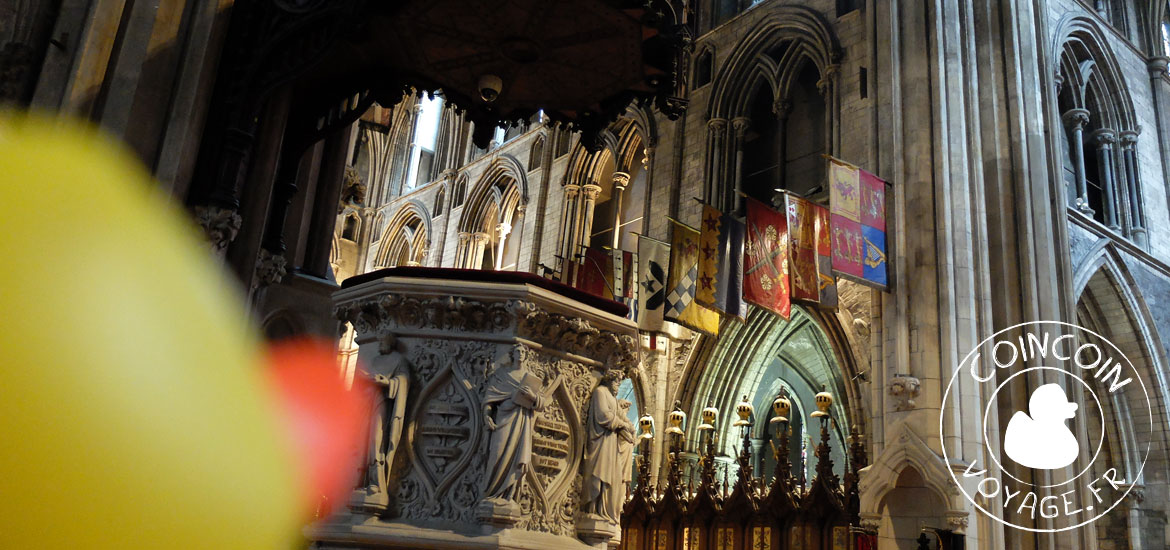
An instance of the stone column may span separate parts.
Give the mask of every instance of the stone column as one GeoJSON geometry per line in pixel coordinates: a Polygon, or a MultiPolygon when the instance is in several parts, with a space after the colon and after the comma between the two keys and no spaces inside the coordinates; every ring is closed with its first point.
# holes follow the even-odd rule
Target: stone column
{"type": "Polygon", "coordinates": [[[494,268],[497,270],[501,269],[503,265],[503,255],[507,237],[513,228],[511,224],[500,222],[495,228],[498,241],[496,248],[496,256],[494,259],[494,268]]]}
{"type": "Polygon", "coordinates": [[[1144,224],[1144,207],[1142,201],[1141,184],[1137,164],[1135,147],[1139,133],[1135,131],[1124,131],[1119,134],[1121,145],[1121,158],[1127,194],[1130,237],[1140,246],[1144,248],[1147,244],[1147,234],[1144,224]]]}
{"type": "Polygon", "coordinates": [[[750,119],[746,117],[738,117],[732,120],[732,149],[734,152],[734,163],[733,170],[734,194],[726,204],[733,205],[733,211],[738,213],[743,211],[743,195],[744,191],[743,186],[743,144],[745,132],[750,125],[750,119]]]}
{"type": "Polygon", "coordinates": [[[578,221],[579,232],[573,248],[572,253],[575,255],[583,248],[588,246],[590,241],[593,223],[593,218],[596,204],[596,200],[601,190],[600,186],[590,182],[582,187],[581,198],[581,210],[582,214],[578,221]]]}
{"type": "Polygon", "coordinates": [[[787,120],[792,108],[791,102],[786,100],[779,100],[774,103],[773,108],[773,112],[777,120],[776,127],[776,149],[778,174],[777,179],[777,188],[783,189],[787,189],[786,174],[786,153],[787,143],[786,126],[787,120]]]}
{"type": "Polygon", "coordinates": [[[613,230],[612,239],[612,248],[616,249],[620,248],[620,241],[622,218],[621,212],[623,203],[623,195],[630,182],[630,174],[626,172],[614,172],[612,177],[613,187],[611,201],[613,210],[612,223],[613,230]]]}
{"type": "Polygon", "coordinates": [[[576,233],[576,224],[577,200],[580,190],[580,185],[570,183],[563,186],[561,225],[563,229],[563,238],[561,243],[560,252],[561,262],[557,267],[561,270],[562,281],[569,281],[571,271],[568,267],[573,257],[573,249],[576,233]]]}
{"type": "Polygon", "coordinates": [[[471,235],[469,232],[461,231],[458,234],[458,242],[454,264],[456,267],[463,268],[467,267],[467,259],[469,246],[471,235]]]}
{"type": "Polygon", "coordinates": [[[466,267],[472,269],[481,269],[483,260],[487,245],[490,241],[490,235],[485,232],[476,232],[471,235],[471,242],[468,256],[470,261],[466,267]]]}
{"type": "Polygon", "coordinates": [[[1110,129],[1099,129],[1091,133],[1091,139],[1097,150],[1097,156],[1100,185],[1102,186],[1103,204],[1105,224],[1114,231],[1120,230],[1119,218],[1117,210],[1118,202],[1116,193],[1113,145],[1116,141],[1116,133],[1110,129]]]}
{"type": "MultiPolygon", "coordinates": [[[[1147,66],[1151,82],[1152,91],[1153,111],[1156,123],[1155,128],[1155,138],[1162,144],[1170,143],[1170,119],[1167,118],[1170,113],[1170,79],[1167,75],[1167,70],[1170,63],[1170,57],[1162,56],[1149,58],[1147,66]]],[[[1158,148],[1161,157],[1163,178],[1162,186],[1165,190],[1167,203],[1170,204],[1170,148],[1164,145],[1158,148]]]]}
{"type": "Polygon", "coordinates": [[[721,182],[725,181],[723,169],[726,155],[724,148],[726,136],[727,120],[722,118],[711,118],[707,123],[708,132],[707,177],[705,184],[705,194],[704,199],[709,203],[714,203],[719,200],[715,195],[717,185],[721,182]]]}
{"type": "Polygon", "coordinates": [[[631,321],[522,282],[510,282],[511,274],[501,274],[494,285],[450,279],[393,277],[371,281],[334,293],[336,318],[353,324],[360,360],[385,379],[396,380],[403,406],[394,401],[392,426],[377,433],[397,449],[384,455],[388,466],[383,486],[373,492],[385,495],[386,506],[345,508],[307,528],[315,548],[554,548],[566,550],[602,549],[620,533],[616,523],[586,512],[584,461],[590,438],[589,411],[607,374],[629,374],[638,362],[637,330],[631,321]],[[525,461],[492,451],[515,446],[532,449],[525,461]]]}
{"type": "Polygon", "coordinates": [[[1084,164],[1083,133],[1084,125],[1089,121],[1089,113],[1086,109],[1075,108],[1068,111],[1062,115],[1062,119],[1071,132],[1071,137],[1069,145],[1070,151],[1074,165],[1074,171],[1076,183],[1077,195],[1073,200],[1078,210],[1089,216],[1094,215],[1088,201],[1086,177],[1084,164]]]}

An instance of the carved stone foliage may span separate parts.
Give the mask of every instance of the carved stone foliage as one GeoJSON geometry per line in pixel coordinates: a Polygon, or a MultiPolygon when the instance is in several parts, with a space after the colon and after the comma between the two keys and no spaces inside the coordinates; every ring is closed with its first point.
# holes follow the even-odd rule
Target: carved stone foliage
{"type": "Polygon", "coordinates": [[[242,219],[236,211],[214,206],[196,206],[194,209],[197,222],[203,229],[207,236],[210,245],[213,252],[219,255],[223,254],[230,243],[234,240],[242,225],[242,219]]]}
{"type": "Polygon", "coordinates": [[[533,308],[521,320],[518,329],[519,335],[566,352],[589,357],[595,357],[605,362],[608,368],[615,368],[628,372],[638,365],[638,347],[636,339],[631,335],[620,335],[616,333],[597,329],[587,320],[575,317],[570,317],[533,308]]]}
{"type": "Polygon", "coordinates": [[[338,320],[351,322],[358,334],[367,334],[377,330],[425,329],[451,331],[492,333],[505,331],[514,326],[519,312],[534,307],[531,303],[518,300],[487,302],[451,296],[422,298],[397,294],[387,294],[374,298],[369,298],[345,303],[334,309],[338,320]]]}

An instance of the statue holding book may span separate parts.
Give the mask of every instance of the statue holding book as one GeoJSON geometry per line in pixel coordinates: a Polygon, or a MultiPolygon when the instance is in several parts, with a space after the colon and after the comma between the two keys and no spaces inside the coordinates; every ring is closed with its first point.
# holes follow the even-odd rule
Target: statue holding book
{"type": "Polygon", "coordinates": [[[531,464],[532,442],[535,426],[535,413],[543,408],[552,400],[551,389],[557,386],[557,379],[547,386],[543,385],[541,379],[524,368],[516,359],[514,349],[510,347],[499,350],[493,361],[494,367],[485,389],[483,404],[484,419],[487,429],[491,432],[490,439],[484,500],[488,505],[511,509],[521,489],[524,477],[531,464]]]}

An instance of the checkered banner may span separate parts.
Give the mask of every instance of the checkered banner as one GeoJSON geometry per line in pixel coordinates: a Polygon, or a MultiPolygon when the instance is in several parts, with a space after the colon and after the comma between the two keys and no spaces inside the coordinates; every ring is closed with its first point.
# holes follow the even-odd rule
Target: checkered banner
{"type": "Polygon", "coordinates": [[[699,267],[699,247],[700,233],[697,229],[678,222],[672,219],[671,260],[666,288],[671,290],[667,293],[664,317],[668,320],[675,321],[691,329],[714,335],[718,333],[720,318],[718,312],[705,307],[694,300],[699,267]]]}

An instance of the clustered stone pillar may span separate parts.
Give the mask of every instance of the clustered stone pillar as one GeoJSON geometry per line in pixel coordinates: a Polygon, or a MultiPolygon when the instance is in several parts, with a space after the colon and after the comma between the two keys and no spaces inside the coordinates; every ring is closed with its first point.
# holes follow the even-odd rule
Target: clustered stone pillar
{"type": "Polygon", "coordinates": [[[1120,229],[1117,208],[1118,203],[1114,175],[1113,164],[1114,160],[1113,145],[1116,141],[1116,135],[1113,130],[1102,128],[1094,131],[1091,135],[1093,143],[1096,147],[1099,177],[1100,184],[1102,188],[1102,200],[1104,212],[1105,224],[1111,229],[1116,231],[1120,229]]]}
{"type": "MultiPolygon", "coordinates": [[[[786,174],[787,144],[787,130],[786,128],[787,120],[792,109],[792,102],[785,100],[779,100],[773,104],[773,112],[776,118],[776,135],[777,183],[776,188],[781,189],[787,189],[786,174]]],[[[781,197],[777,194],[774,198],[773,202],[773,206],[779,206],[776,200],[781,197]]]]}
{"type": "Polygon", "coordinates": [[[726,139],[727,120],[722,118],[712,118],[707,122],[708,132],[708,155],[707,159],[708,169],[708,176],[705,185],[705,200],[710,203],[718,200],[714,195],[719,182],[726,181],[723,171],[725,152],[724,144],[726,139]]]}
{"type": "Polygon", "coordinates": [[[455,263],[454,265],[458,267],[467,267],[467,261],[471,237],[471,233],[464,231],[460,231],[458,234],[458,243],[456,251],[455,263]]]}
{"type": "Polygon", "coordinates": [[[743,212],[743,199],[744,195],[743,182],[744,138],[746,131],[750,126],[750,119],[746,117],[738,117],[732,120],[732,133],[734,157],[734,170],[733,177],[735,194],[727,204],[733,205],[733,212],[743,212]]]}
{"type": "Polygon", "coordinates": [[[1064,123],[1068,126],[1071,133],[1070,152],[1073,158],[1077,197],[1074,199],[1077,209],[1087,215],[1092,216],[1093,212],[1088,202],[1087,183],[1087,177],[1085,172],[1083,130],[1089,119],[1089,114],[1086,109],[1074,108],[1066,112],[1062,117],[1064,123]]]}
{"type": "Polygon", "coordinates": [[[494,259],[494,268],[498,270],[503,267],[503,257],[506,240],[513,228],[511,224],[502,222],[496,225],[496,235],[497,239],[496,250],[496,255],[494,259]]]}
{"type": "Polygon", "coordinates": [[[613,231],[611,247],[615,249],[620,249],[620,242],[622,219],[622,212],[624,193],[630,182],[630,174],[625,172],[615,171],[612,178],[613,186],[611,198],[612,210],[612,223],[613,231]]]}
{"type": "Polygon", "coordinates": [[[571,263],[573,256],[575,252],[573,248],[576,234],[577,206],[577,200],[581,186],[573,183],[568,183],[563,186],[563,198],[561,220],[561,227],[564,228],[560,252],[561,261],[559,267],[562,271],[562,280],[566,280],[571,274],[567,266],[571,263]]]}
{"type": "Polygon", "coordinates": [[[1139,133],[1135,131],[1124,131],[1120,133],[1121,157],[1126,185],[1129,205],[1130,233],[1131,238],[1140,246],[1145,247],[1147,243],[1147,236],[1144,224],[1144,208],[1142,201],[1141,185],[1136,156],[1136,145],[1139,133]]]}
{"type": "Polygon", "coordinates": [[[472,269],[478,269],[482,267],[483,262],[487,247],[490,243],[490,235],[485,232],[481,231],[472,234],[468,257],[469,261],[466,267],[472,269]]]}
{"type": "Polygon", "coordinates": [[[490,286],[453,279],[390,276],[337,291],[335,317],[354,326],[364,398],[369,399],[372,427],[355,469],[355,490],[349,503],[329,503],[333,513],[307,529],[315,549],[453,547],[583,550],[608,548],[620,534],[618,517],[630,460],[620,458],[634,440],[634,427],[627,417],[628,402],[617,399],[617,386],[638,364],[637,330],[633,322],[520,280],[503,279],[490,286]]]}

